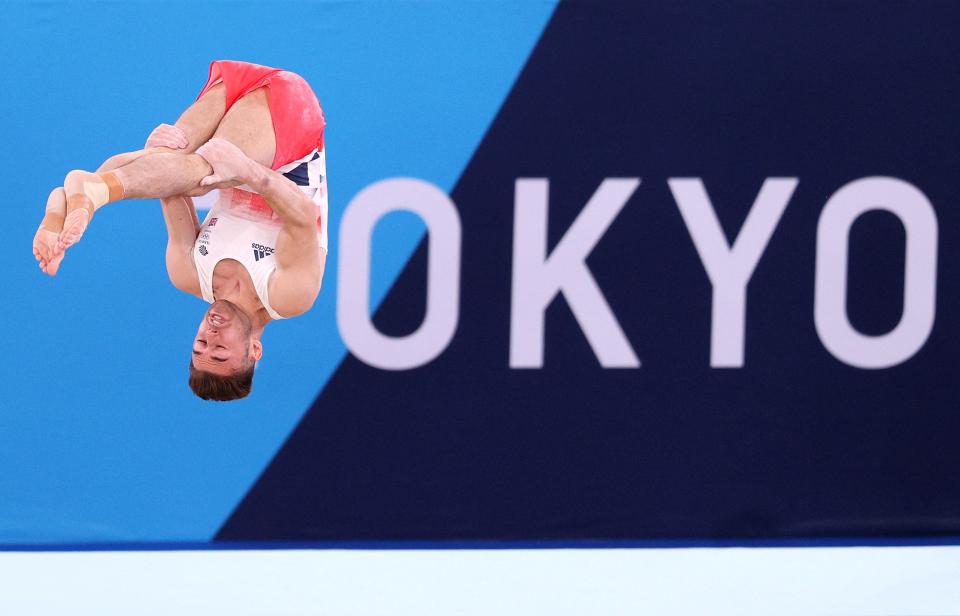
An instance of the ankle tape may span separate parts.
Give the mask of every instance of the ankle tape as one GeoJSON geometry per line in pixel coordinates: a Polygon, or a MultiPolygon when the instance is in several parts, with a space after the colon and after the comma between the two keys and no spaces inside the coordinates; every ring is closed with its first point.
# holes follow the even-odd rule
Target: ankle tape
{"type": "Polygon", "coordinates": [[[98,176],[101,181],[83,181],[83,194],[88,198],[93,205],[94,210],[98,209],[104,205],[111,202],[121,200],[124,195],[124,189],[122,185],[113,173],[109,172],[99,173],[98,176]]]}
{"type": "Polygon", "coordinates": [[[109,202],[118,201],[124,199],[124,187],[118,178],[111,172],[105,172],[99,174],[101,178],[108,188],[108,194],[109,202]]]}

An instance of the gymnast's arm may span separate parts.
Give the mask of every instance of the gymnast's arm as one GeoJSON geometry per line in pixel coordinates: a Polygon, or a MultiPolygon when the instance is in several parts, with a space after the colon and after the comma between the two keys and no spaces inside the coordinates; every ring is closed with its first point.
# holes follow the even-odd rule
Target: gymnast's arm
{"type": "Polygon", "coordinates": [[[320,247],[318,238],[316,205],[297,185],[280,174],[257,164],[255,171],[246,180],[247,185],[261,195],[282,220],[282,227],[278,236],[275,254],[277,268],[270,281],[269,291],[272,308],[285,317],[297,316],[304,313],[310,309],[319,293],[325,268],[326,250],[320,247]]]}
{"type": "Polygon", "coordinates": [[[192,199],[187,196],[175,196],[160,200],[168,235],[165,259],[168,276],[174,287],[187,293],[200,297],[201,291],[193,254],[193,249],[200,229],[200,225],[192,199]]]}

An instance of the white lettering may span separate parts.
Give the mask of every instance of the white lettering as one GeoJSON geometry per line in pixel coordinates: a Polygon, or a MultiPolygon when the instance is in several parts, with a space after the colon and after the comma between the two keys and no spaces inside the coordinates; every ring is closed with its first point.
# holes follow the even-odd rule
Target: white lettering
{"type": "Polygon", "coordinates": [[[455,333],[459,316],[461,225],[456,206],[445,193],[431,183],[411,178],[394,178],[374,183],[357,194],[348,206],[341,221],[340,232],[337,319],[342,338],[351,352],[368,365],[387,370],[401,370],[414,368],[427,364],[444,351],[455,333]],[[425,221],[428,231],[429,253],[426,315],[419,328],[409,336],[393,337],[381,334],[371,321],[369,311],[370,263],[371,238],[376,222],[386,214],[398,210],[407,210],[417,214],[425,221]]]}
{"type": "Polygon", "coordinates": [[[848,183],[833,194],[824,207],[818,222],[815,294],[815,326],[822,343],[832,355],[851,366],[870,369],[886,368],[902,363],[914,355],[925,343],[931,332],[935,318],[938,223],[933,206],[922,192],[910,183],[891,177],[869,177],[848,183]],[[849,230],[859,215],[872,210],[884,210],[896,215],[904,226],[906,243],[903,311],[899,323],[892,331],[880,336],[863,335],[851,325],[846,310],[849,230]]]}
{"type": "Polygon", "coordinates": [[[712,285],[711,350],[710,363],[712,367],[742,367],[744,363],[747,285],[798,183],[797,178],[767,178],[764,183],[732,247],[728,245],[725,235],[700,178],[669,179],[668,183],[712,285]]]}
{"type": "Polygon", "coordinates": [[[515,368],[539,368],[543,366],[544,344],[544,311],[561,291],[602,366],[606,368],[638,367],[640,363],[595,280],[584,261],[641,182],[638,178],[609,178],[604,180],[549,256],[546,255],[549,181],[545,179],[521,179],[516,180],[510,346],[510,367],[515,368]]]}

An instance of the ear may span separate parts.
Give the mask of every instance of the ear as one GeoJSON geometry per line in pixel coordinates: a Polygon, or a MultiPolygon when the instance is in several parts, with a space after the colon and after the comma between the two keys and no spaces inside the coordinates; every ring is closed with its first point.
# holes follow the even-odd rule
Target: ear
{"type": "Polygon", "coordinates": [[[263,352],[263,346],[260,340],[256,339],[251,341],[250,350],[250,354],[251,358],[255,361],[259,361],[261,359],[263,352]]]}

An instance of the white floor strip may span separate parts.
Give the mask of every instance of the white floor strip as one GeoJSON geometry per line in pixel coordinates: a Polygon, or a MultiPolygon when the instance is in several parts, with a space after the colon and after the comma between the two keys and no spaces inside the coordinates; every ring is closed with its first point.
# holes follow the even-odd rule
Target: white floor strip
{"type": "Polygon", "coordinates": [[[141,552],[66,552],[0,553],[0,614],[9,615],[265,615],[383,616],[436,614],[451,615],[625,615],[656,614],[741,615],[828,614],[945,616],[960,613],[960,547],[886,547],[878,548],[798,548],[368,551],[317,550],[141,552]]]}

